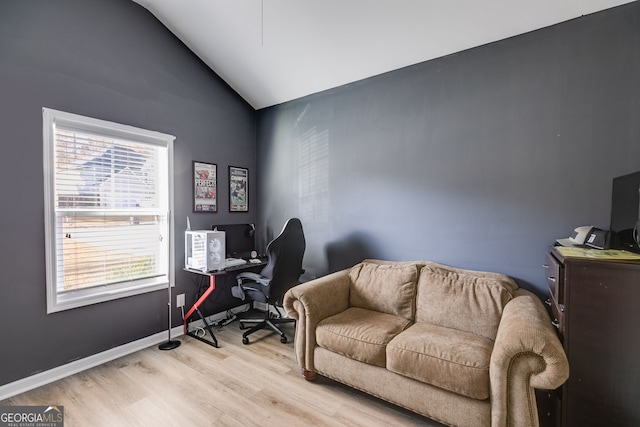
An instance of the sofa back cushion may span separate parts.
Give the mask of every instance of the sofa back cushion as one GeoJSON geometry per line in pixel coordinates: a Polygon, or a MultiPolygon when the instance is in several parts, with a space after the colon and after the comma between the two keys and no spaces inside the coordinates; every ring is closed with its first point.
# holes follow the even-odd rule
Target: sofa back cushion
{"type": "Polygon", "coordinates": [[[350,281],[350,291],[349,306],[381,312],[397,316],[413,321],[415,313],[415,301],[418,272],[418,265],[411,263],[387,263],[363,262],[351,268],[349,273],[350,281]]]}
{"type": "Polygon", "coordinates": [[[425,322],[444,327],[452,328],[476,334],[494,340],[496,336],[503,309],[507,302],[513,298],[513,292],[519,287],[512,279],[502,274],[459,269],[434,263],[427,263],[421,268],[417,287],[416,306],[416,321],[425,322]]]}

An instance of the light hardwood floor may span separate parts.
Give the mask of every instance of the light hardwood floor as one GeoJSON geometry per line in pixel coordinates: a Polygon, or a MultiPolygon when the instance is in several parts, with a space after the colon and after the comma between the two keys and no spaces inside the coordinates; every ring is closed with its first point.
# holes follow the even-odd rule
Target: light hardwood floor
{"type": "Polygon", "coordinates": [[[293,325],[283,326],[290,340],[286,345],[281,343],[278,335],[263,331],[253,334],[249,345],[241,345],[241,332],[235,322],[216,333],[221,348],[214,348],[187,336],[178,338],[183,344],[175,350],[163,351],[154,346],[28,392],[0,401],[0,406],[13,405],[64,405],[66,427],[106,426],[285,426],[442,426],[437,423],[323,377],[310,383],[303,379],[295,362],[293,350],[293,325]]]}

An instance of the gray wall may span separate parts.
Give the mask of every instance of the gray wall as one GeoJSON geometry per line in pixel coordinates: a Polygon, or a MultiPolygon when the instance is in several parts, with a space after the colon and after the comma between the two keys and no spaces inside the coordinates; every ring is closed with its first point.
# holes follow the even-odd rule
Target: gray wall
{"type": "Polygon", "coordinates": [[[542,267],[546,247],[557,238],[567,237],[576,226],[588,224],[608,229],[612,177],[640,170],[640,3],[636,2],[527,34],[427,62],[259,111],[258,136],[260,226],[277,230],[288,216],[300,216],[309,242],[305,262],[309,278],[346,267],[368,256],[397,260],[426,259],[465,268],[495,271],[513,276],[522,286],[543,294],[545,283],[542,267]]]}
{"type": "MultiPolygon", "coordinates": [[[[244,166],[255,171],[255,111],[213,73],[146,10],[129,0],[57,0],[53,1],[0,1],[0,112],[1,144],[0,193],[3,197],[0,269],[0,322],[2,326],[0,360],[0,385],[154,334],[167,328],[167,293],[162,291],[53,314],[46,315],[43,208],[42,106],[176,135],[175,156],[176,293],[186,292],[188,303],[197,291],[190,276],[180,270],[183,265],[183,232],[188,214],[193,228],[209,228],[212,223],[255,222],[256,202],[254,193],[249,214],[228,214],[227,165],[244,166]],[[219,212],[214,214],[192,213],[191,177],[193,160],[217,163],[219,170],[219,212]]],[[[180,313],[174,309],[174,326],[180,325],[180,313]]]]}
{"type": "MultiPolygon", "coordinates": [[[[0,117],[2,150],[0,176],[3,239],[0,261],[0,315],[3,349],[0,353],[0,385],[166,330],[166,292],[158,292],[47,315],[45,288],[41,110],[44,106],[175,135],[176,251],[176,293],[186,292],[189,302],[196,292],[191,277],[180,270],[183,262],[182,230],[189,214],[193,228],[208,228],[210,224],[256,222],[264,243],[279,231],[287,217],[298,216],[304,221],[308,247],[305,263],[308,278],[351,265],[366,256],[394,259],[429,259],[463,267],[499,271],[512,275],[524,285],[539,290],[545,285],[540,267],[546,245],[584,223],[607,227],[611,178],[640,168],[640,4],[635,3],[540,31],[418,65],[260,111],[257,154],[255,112],[144,9],[129,0],[0,1],[0,117]],[[219,164],[219,213],[194,215],[191,210],[191,162],[195,159],[219,164]],[[245,166],[250,168],[250,213],[227,213],[227,165],[245,166]]],[[[180,314],[174,310],[173,325],[180,324],[180,314]]]]}

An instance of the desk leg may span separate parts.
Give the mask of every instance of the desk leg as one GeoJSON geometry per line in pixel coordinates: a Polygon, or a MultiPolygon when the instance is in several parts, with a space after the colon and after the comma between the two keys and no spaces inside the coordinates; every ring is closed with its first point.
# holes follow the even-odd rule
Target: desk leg
{"type": "Polygon", "coordinates": [[[215,276],[211,275],[210,278],[210,283],[208,288],[198,299],[195,303],[188,311],[184,318],[183,324],[184,332],[187,335],[213,346],[217,348],[218,346],[217,340],[211,329],[210,325],[200,311],[199,308],[202,304],[215,289],[215,276]],[[188,330],[189,319],[191,318],[195,311],[198,313],[211,337],[211,341],[208,340],[188,330]]]}

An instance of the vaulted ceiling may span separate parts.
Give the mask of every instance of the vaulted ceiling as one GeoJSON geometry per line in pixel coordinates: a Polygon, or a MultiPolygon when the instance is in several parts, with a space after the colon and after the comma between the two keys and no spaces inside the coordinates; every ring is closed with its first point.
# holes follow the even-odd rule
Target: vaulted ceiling
{"type": "Polygon", "coordinates": [[[555,24],[633,1],[627,0],[314,0],[133,0],[147,9],[248,102],[256,109],[263,108],[400,68],[555,24]]]}

